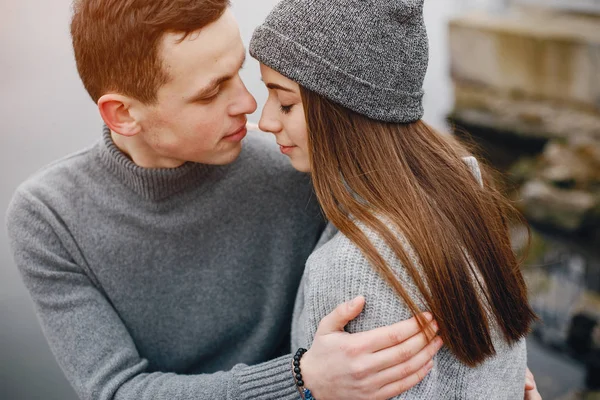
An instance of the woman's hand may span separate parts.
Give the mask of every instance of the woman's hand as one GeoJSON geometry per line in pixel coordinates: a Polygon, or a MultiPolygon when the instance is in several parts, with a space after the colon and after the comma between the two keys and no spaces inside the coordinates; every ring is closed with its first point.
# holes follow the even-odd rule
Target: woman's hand
{"type": "MultiPolygon", "coordinates": [[[[302,376],[306,386],[318,400],[328,400],[352,398],[354,400],[382,400],[394,397],[410,389],[422,380],[432,368],[434,356],[442,345],[441,338],[421,332],[415,317],[393,325],[355,334],[350,334],[344,331],[344,327],[362,311],[366,300],[362,296],[341,305],[321,320],[312,346],[301,359],[302,376]]],[[[431,321],[432,331],[437,332],[437,324],[431,321]]],[[[432,316],[426,312],[425,317],[430,321],[432,316]]]]}
{"type": "Polygon", "coordinates": [[[525,389],[525,393],[524,400],[542,400],[542,398],[538,390],[537,391],[537,386],[534,377],[528,367],[526,373],[525,389]]]}

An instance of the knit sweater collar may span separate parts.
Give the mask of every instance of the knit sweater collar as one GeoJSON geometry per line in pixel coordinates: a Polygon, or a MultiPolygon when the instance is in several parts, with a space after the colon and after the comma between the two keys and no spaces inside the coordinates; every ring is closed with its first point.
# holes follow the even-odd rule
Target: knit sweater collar
{"type": "Polygon", "coordinates": [[[148,200],[157,201],[163,200],[190,187],[197,187],[203,183],[207,176],[220,169],[216,166],[187,162],[178,168],[159,168],[155,169],[139,167],[116,146],[111,137],[110,129],[104,125],[102,139],[96,148],[99,158],[107,169],[128,187],[140,196],[148,200]]]}

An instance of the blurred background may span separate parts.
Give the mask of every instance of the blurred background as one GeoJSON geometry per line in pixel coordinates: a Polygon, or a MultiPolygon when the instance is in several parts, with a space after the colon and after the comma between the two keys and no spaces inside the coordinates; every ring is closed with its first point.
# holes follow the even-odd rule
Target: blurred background
{"type": "MultiPolygon", "coordinates": [[[[528,341],[529,363],[545,400],[600,399],[600,224],[600,0],[426,0],[425,12],[430,41],[431,62],[426,80],[425,120],[442,131],[457,133],[479,147],[481,156],[498,170],[502,186],[524,213],[535,231],[525,270],[533,304],[541,319],[528,341]]],[[[77,76],[68,31],[71,0],[36,1],[32,0],[1,0],[0,5],[0,120],[3,126],[0,136],[0,209],[3,214],[17,185],[45,164],[93,143],[100,136],[101,121],[77,76]]],[[[0,229],[0,400],[77,400],[48,348],[8,248],[5,229],[0,229]]],[[[233,0],[233,5],[245,43],[277,0],[233,0]]],[[[250,58],[241,74],[260,105],[266,98],[256,62],[250,58]]],[[[515,250],[524,248],[524,227],[513,227],[515,250]]],[[[258,121],[260,110],[248,119],[258,121]]]]}

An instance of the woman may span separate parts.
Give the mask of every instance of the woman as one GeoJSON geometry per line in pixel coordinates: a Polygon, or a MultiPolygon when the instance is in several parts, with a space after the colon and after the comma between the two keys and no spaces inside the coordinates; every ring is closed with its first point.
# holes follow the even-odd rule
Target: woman
{"type": "MultiPolygon", "coordinates": [[[[261,62],[261,74],[270,93],[260,121],[261,130],[271,132],[296,169],[311,173],[316,193],[326,216],[335,227],[308,261],[295,311],[292,338],[294,348],[310,347],[320,320],[339,303],[362,294],[367,298],[364,313],[346,328],[354,333],[401,321],[428,309],[438,321],[444,348],[436,355],[433,369],[421,383],[399,397],[406,399],[522,399],[526,366],[525,337],[535,316],[528,303],[525,284],[508,238],[507,221],[513,209],[481,174],[477,161],[452,138],[441,136],[422,121],[422,85],[428,62],[428,47],[422,12],[423,0],[283,0],[255,32],[250,47],[251,54],[261,62]]],[[[310,354],[299,350],[296,379],[303,394],[318,378],[310,354]]]]}

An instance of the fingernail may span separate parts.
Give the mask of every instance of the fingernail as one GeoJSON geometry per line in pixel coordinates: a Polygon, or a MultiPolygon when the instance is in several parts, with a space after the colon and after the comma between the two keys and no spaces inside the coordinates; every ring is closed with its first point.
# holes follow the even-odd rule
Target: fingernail
{"type": "Polygon", "coordinates": [[[351,300],[349,305],[352,307],[355,307],[357,305],[358,301],[358,298],[360,297],[357,297],[351,300]]]}
{"type": "Polygon", "coordinates": [[[428,321],[432,321],[433,319],[433,318],[432,314],[428,313],[425,313],[425,319],[428,321]]]}
{"type": "Polygon", "coordinates": [[[427,363],[426,368],[428,370],[432,369],[434,365],[434,361],[432,360],[431,360],[427,363]]]}
{"type": "Polygon", "coordinates": [[[432,324],[433,329],[436,331],[438,331],[439,327],[436,321],[435,320],[432,324]]]}
{"type": "Polygon", "coordinates": [[[441,337],[438,336],[435,340],[436,347],[437,346],[441,346],[443,343],[443,339],[442,341],[441,337]]]}

